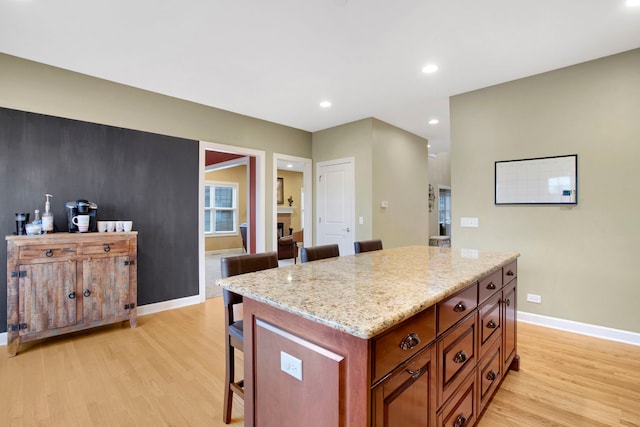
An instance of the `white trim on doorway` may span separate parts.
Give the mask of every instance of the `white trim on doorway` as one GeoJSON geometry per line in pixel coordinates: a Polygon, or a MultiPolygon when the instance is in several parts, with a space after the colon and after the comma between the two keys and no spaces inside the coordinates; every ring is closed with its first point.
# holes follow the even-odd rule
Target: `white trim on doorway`
{"type": "MultiPolygon", "coordinates": [[[[198,230],[204,230],[204,205],[205,161],[206,150],[210,150],[238,154],[256,158],[256,252],[265,252],[265,220],[266,214],[265,193],[266,171],[266,153],[265,151],[204,141],[200,141],[199,148],[199,179],[198,230]]],[[[205,262],[205,240],[204,233],[198,233],[199,280],[199,289],[198,300],[203,303],[206,297],[205,262]]]]}

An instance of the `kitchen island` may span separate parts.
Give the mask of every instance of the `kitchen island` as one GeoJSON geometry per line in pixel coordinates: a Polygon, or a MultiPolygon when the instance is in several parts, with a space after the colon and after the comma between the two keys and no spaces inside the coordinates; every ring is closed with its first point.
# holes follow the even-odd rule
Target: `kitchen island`
{"type": "Polygon", "coordinates": [[[516,322],[517,254],[421,246],[413,246],[364,253],[269,270],[222,279],[219,285],[244,296],[245,426],[382,426],[473,425],[508,370],[518,368],[516,349],[516,322]]]}

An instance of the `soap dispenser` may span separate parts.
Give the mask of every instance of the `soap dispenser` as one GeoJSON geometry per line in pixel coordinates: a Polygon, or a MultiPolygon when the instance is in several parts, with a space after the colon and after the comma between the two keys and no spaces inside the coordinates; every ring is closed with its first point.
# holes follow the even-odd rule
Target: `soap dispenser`
{"type": "Polygon", "coordinates": [[[54,218],[53,214],[50,209],[50,203],[49,198],[53,196],[50,194],[46,194],[45,210],[42,216],[42,230],[43,234],[48,234],[53,233],[54,227],[54,218]]]}

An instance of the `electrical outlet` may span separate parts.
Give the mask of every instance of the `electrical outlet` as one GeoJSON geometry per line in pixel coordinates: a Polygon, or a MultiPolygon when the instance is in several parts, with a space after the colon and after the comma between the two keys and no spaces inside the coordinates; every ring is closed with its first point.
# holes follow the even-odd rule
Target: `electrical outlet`
{"type": "Polygon", "coordinates": [[[527,294],[527,301],[530,302],[540,304],[541,302],[541,296],[539,295],[531,294],[527,294]]]}
{"type": "Polygon", "coordinates": [[[296,358],[289,354],[285,352],[281,351],[281,370],[286,373],[302,382],[302,360],[296,358]]]}
{"type": "Polygon", "coordinates": [[[461,217],[460,222],[461,227],[467,227],[476,228],[480,225],[479,224],[478,218],[474,217],[461,217]]]}

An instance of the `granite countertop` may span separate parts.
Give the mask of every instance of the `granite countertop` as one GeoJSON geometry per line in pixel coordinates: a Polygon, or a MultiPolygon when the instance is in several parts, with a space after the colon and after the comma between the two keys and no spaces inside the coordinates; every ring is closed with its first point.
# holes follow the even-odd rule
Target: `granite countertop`
{"type": "Polygon", "coordinates": [[[220,279],[215,283],[241,295],[365,339],[371,338],[432,305],[517,258],[520,254],[423,246],[412,246],[363,253],[267,270],[220,279]]]}

